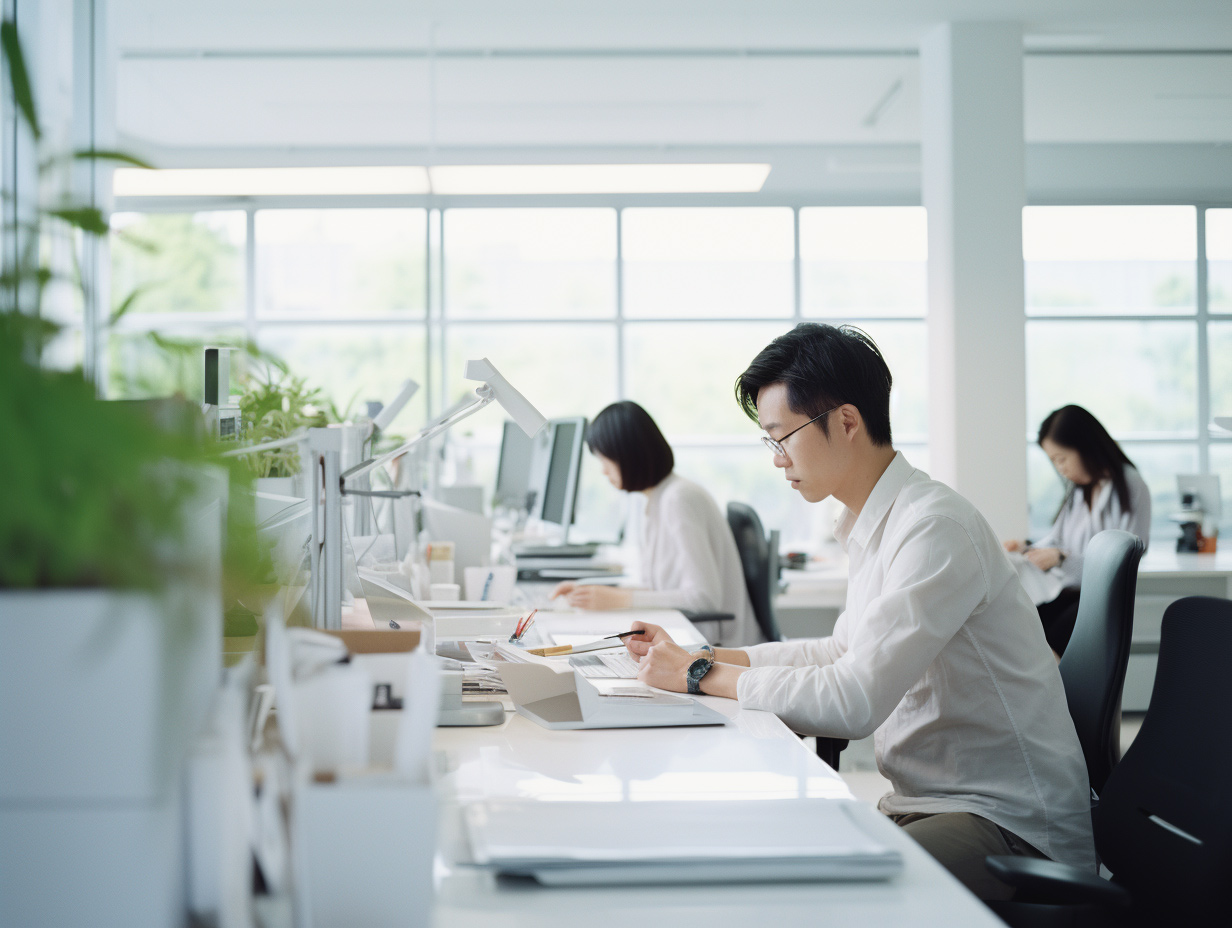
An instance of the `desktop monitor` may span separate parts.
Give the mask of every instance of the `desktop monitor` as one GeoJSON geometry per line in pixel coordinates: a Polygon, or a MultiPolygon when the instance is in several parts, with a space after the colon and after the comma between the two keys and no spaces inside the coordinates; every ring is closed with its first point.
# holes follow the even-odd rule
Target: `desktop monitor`
{"type": "Polygon", "coordinates": [[[494,503],[498,507],[505,507],[518,510],[528,508],[528,493],[530,489],[532,462],[535,446],[534,439],[526,435],[514,421],[508,419],[504,424],[498,467],[494,503]]]}
{"type": "Polygon", "coordinates": [[[586,418],[578,417],[550,421],[551,440],[545,477],[537,504],[532,514],[544,521],[567,528],[573,523],[582,460],[585,443],[586,418]]]}

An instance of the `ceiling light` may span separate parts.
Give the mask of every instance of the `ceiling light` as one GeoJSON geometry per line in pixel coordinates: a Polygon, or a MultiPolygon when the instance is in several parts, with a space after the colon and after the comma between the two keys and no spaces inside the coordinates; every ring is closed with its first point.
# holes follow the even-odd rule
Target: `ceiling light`
{"type": "Polygon", "coordinates": [[[469,165],[432,167],[428,168],[433,193],[444,195],[698,193],[747,193],[760,191],[770,171],[769,164],[730,164],[509,165],[469,165]]]}
{"type": "Polygon", "coordinates": [[[118,197],[134,196],[248,196],[406,194],[425,194],[429,192],[428,177],[425,168],[418,166],[371,166],[363,167],[224,168],[151,170],[126,168],[116,170],[114,178],[114,195],[118,197]]]}

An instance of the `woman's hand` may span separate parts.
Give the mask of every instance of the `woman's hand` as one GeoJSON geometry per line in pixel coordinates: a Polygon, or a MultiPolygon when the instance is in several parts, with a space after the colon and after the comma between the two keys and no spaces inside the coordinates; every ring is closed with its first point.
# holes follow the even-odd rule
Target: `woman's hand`
{"type": "Polygon", "coordinates": [[[607,586],[567,584],[571,587],[564,595],[571,606],[584,610],[596,611],[628,608],[632,602],[632,594],[630,590],[607,586]]]}
{"type": "MultiPolygon", "coordinates": [[[[687,692],[686,672],[695,659],[693,655],[674,643],[664,634],[665,639],[649,645],[639,664],[638,680],[647,685],[675,692],[687,692]]],[[[632,639],[626,639],[627,643],[632,639]]]]}
{"type": "Polygon", "coordinates": [[[1008,540],[1003,543],[1004,549],[1008,552],[1015,552],[1023,549],[1023,543],[1017,540],[1008,540]]]}
{"type": "Polygon", "coordinates": [[[1039,569],[1046,571],[1058,565],[1061,561],[1061,551],[1056,548],[1032,548],[1026,552],[1026,558],[1039,569]]]}
{"type": "Polygon", "coordinates": [[[550,595],[549,599],[555,599],[561,596],[567,596],[579,585],[572,581],[563,581],[556,586],[550,595]]]}

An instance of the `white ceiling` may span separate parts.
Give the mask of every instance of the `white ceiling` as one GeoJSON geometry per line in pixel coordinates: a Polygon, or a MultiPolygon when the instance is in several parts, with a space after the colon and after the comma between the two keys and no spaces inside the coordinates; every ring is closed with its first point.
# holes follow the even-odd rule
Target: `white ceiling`
{"type": "Polygon", "coordinates": [[[680,147],[915,143],[919,135],[918,37],[928,28],[947,19],[1012,18],[1025,24],[1025,131],[1029,142],[1220,143],[1232,141],[1232,3],[1225,0],[866,0],[862,3],[789,0],[678,2],[568,2],[476,0],[414,4],[389,0],[352,0],[343,7],[325,0],[215,0],[208,4],[178,0],[114,0],[112,34],[119,51],[116,117],[122,142],[140,150],[280,149],[680,147]]]}

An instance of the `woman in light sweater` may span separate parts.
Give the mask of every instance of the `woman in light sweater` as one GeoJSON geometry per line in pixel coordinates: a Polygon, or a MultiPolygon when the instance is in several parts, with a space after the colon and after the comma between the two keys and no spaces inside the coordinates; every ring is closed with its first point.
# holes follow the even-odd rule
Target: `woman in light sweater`
{"type": "Polygon", "coordinates": [[[1121,529],[1137,535],[1146,545],[1149,541],[1151,518],[1150,490],[1134,465],[1098,420],[1082,406],[1069,405],[1051,412],[1040,426],[1038,442],[1069,488],[1052,528],[1035,543],[1005,541],[1007,551],[1024,551],[1026,558],[1042,570],[1059,569],[1064,587],[1055,600],[1037,606],[1048,643],[1059,658],[1064,652],[1073,631],[1077,615],[1084,551],[1092,536],[1106,529],[1121,529]]]}
{"type": "Polygon", "coordinates": [[[651,416],[637,403],[625,401],[608,406],[597,415],[587,431],[587,445],[599,462],[604,476],[619,490],[643,493],[647,498],[641,541],[641,588],[624,588],[564,582],[553,591],[552,598],[563,596],[575,607],[593,610],[632,608],[671,608],[689,611],[731,613],[736,620],[722,623],[722,639],[735,646],[760,641],[738,553],[730,527],[715,501],[702,487],[674,473],[674,453],[651,416]]]}

